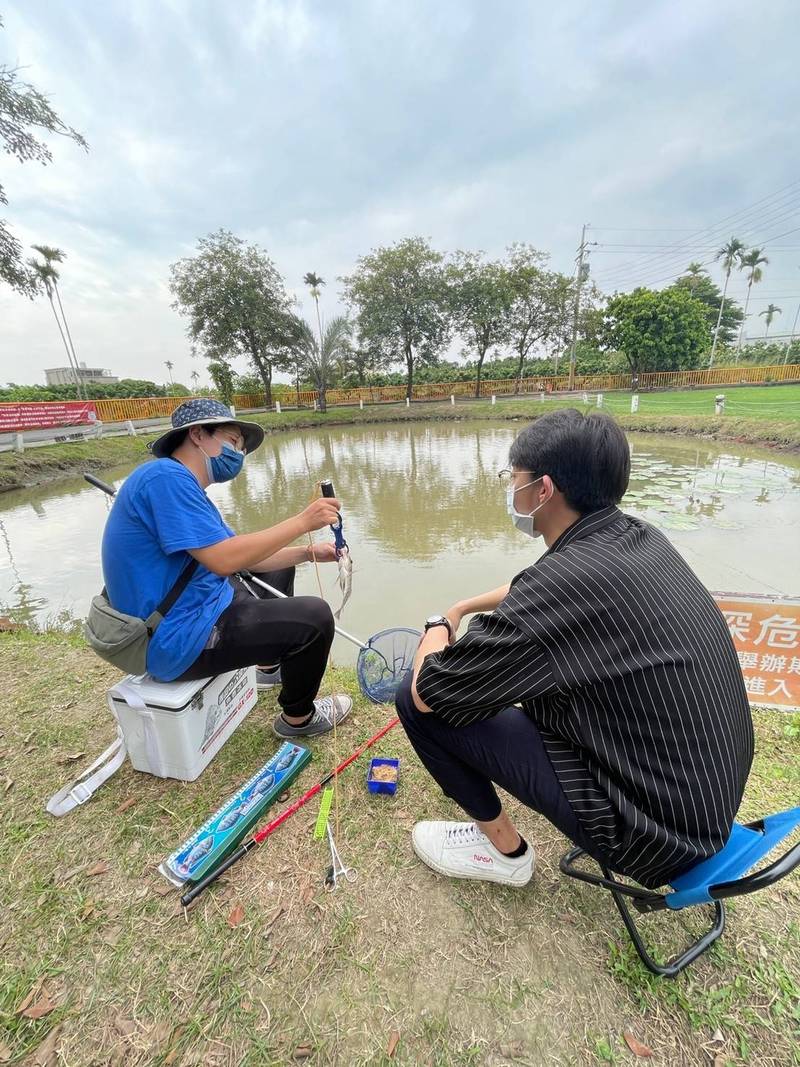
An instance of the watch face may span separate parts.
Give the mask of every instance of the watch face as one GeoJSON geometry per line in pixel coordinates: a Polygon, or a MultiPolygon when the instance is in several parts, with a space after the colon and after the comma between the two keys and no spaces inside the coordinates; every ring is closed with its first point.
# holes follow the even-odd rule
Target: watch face
{"type": "Polygon", "coordinates": [[[446,624],[447,622],[444,616],[440,615],[434,615],[426,618],[426,625],[446,624]]]}

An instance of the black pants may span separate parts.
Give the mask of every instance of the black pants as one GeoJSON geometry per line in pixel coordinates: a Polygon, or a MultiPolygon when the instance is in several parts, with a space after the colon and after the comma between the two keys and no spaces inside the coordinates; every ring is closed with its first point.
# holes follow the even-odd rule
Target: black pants
{"type": "Polygon", "coordinates": [[[282,687],[278,700],[286,715],[298,717],[310,714],[324,673],[334,635],[334,619],[328,603],[317,597],[293,597],[294,567],[284,570],[259,574],[260,578],[286,594],[290,599],[277,598],[254,583],[248,583],[255,596],[236,578],[230,579],[235,591],[233,601],[218,619],[206,646],[188,670],[178,680],[192,680],[216,675],[251,665],[281,665],[282,687]]]}
{"type": "Polygon", "coordinates": [[[492,718],[463,727],[449,726],[433,713],[422,713],[415,708],[411,694],[411,671],[397,692],[397,710],[402,724],[419,758],[446,795],[456,801],[473,820],[490,821],[501,814],[501,803],[493,783],[497,784],[524,804],[543,815],[563,834],[596,858],[600,858],[595,847],[581,828],[552,767],[537,727],[519,707],[508,707],[492,718]]]}

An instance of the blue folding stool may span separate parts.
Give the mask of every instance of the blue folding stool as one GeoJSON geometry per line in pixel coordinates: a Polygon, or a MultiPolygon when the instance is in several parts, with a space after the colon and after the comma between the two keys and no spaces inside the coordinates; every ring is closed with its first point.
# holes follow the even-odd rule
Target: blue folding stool
{"type": "Polygon", "coordinates": [[[638,953],[649,970],[660,976],[674,977],[695,960],[721,935],[725,927],[725,910],[724,899],[755,892],[777,882],[800,865],[800,841],[763,869],[748,873],[800,825],[800,806],[745,825],[734,824],[730,837],[722,850],[697,865],[670,883],[670,892],[660,894],[620,882],[605,865],[601,864],[602,877],[575,867],[576,862],[586,853],[576,846],[561,858],[560,869],[565,874],[610,891],[638,953]],[[714,904],[715,918],[710,929],[682,953],[663,965],[653,960],[645,946],[626,902],[625,897],[630,897],[636,910],[643,913],[668,909],[674,911],[700,904],[714,904]]]}

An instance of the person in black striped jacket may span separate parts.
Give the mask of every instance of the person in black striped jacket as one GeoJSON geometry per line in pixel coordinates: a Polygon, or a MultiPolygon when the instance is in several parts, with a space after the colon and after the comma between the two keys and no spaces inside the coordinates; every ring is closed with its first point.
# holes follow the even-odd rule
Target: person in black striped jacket
{"type": "Polygon", "coordinates": [[[504,477],[510,518],[523,534],[543,538],[548,551],[505,586],[457,603],[442,615],[429,617],[411,675],[398,694],[398,714],[420,759],[442,789],[468,814],[470,822],[427,821],[416,824],[412,838],[417,856],[440,874],[524,886],[533,874],[533,851],[503,810],[496,784],[551,821],[562,833],[613,869],[654,889],[718,851],[727,842],[754,755],[752,721],[742,676],[727,625],[711,595],[660,531],[617,509],[630,479],[630,452],[624,433],[608,415],[562,410],[538,418],[515,438],[504,477]],[[456,637],[464,615],[474,615],[464,636],[456,637]]]}

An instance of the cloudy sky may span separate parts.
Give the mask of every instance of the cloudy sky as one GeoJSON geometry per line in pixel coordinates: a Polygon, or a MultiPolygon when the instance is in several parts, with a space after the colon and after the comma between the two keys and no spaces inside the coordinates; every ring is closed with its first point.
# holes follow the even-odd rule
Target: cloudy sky
{"type": "MultiPolygon", "coordinates": [[[[55,244],[66,251],[61,287],[79,358],[120,375],[165,380],[164,359],[174,361],[176,381],[203,367],[191,359],[182,321],[169,305],[168,264],[191,252],[197,238],[222,226],[265,247],[309,312],[301,275],[311,269],[329,279],[324,298],[329,315],[336,307],[336,277],[349,271],[359,254],[409,235],[427,235],[439,249],[480,248],[494,255],[516,239],[550,251],[554,267],[570,271],[582,223],[591,222],[592,272],[605,288],[667,283],[691,259],[711,261],[714,248],[732,232],[753,243],[768,241],[770,262],[754,303],[748,333],[764,332],[760,312],[770,300],[784,309],[771,332],[789,332],[800,298],[800,167],[798,161],[797,5],[793,0],[775,0],[766,7],[747,0],[567,1],[549,5],[521,0],[338,0],[334,3],[275,0],[69,0],[1,0],[0,61],[25,66],[25,77],[49,93],[62,118],[85,134],[90,152],[60,140],[48,169],[0,157],[9,203],[5,215],[22,241],[55,244]]],[[[44,382],[43,368],[65,362],[47,303],[29,301],[0,289],[0,381],[44,382]]]]}

